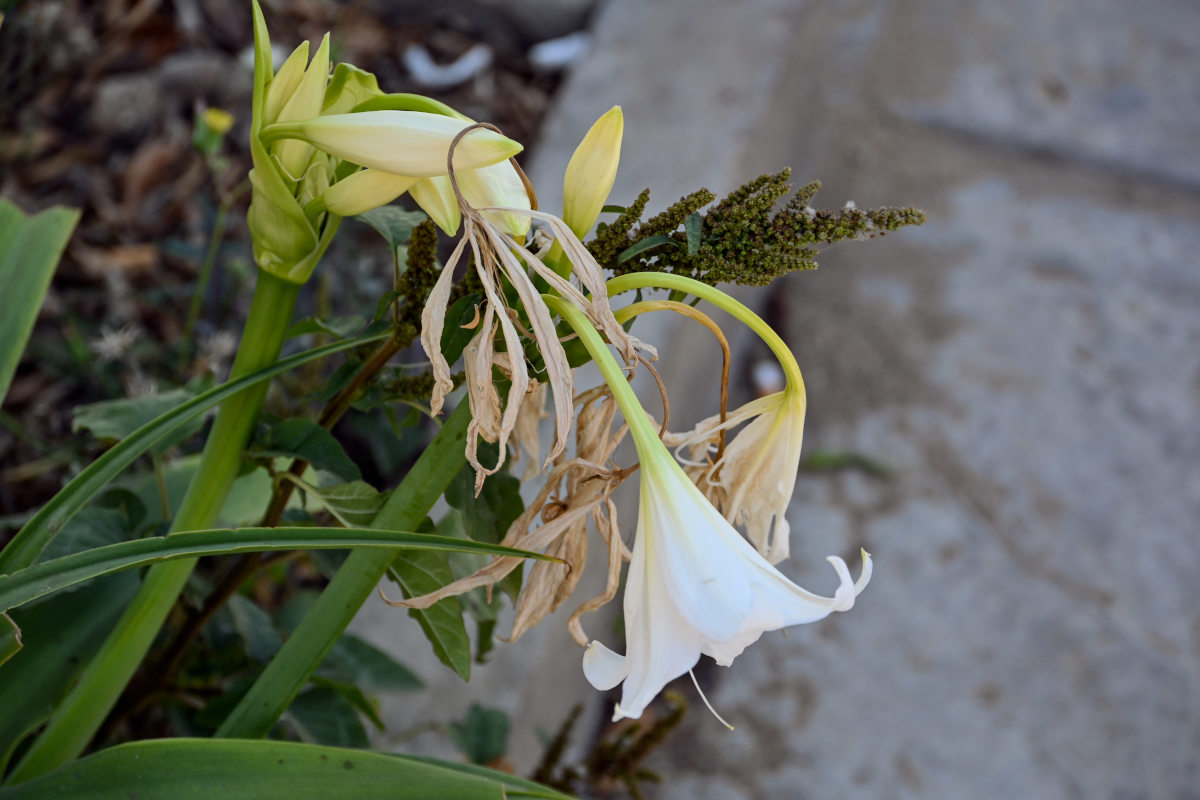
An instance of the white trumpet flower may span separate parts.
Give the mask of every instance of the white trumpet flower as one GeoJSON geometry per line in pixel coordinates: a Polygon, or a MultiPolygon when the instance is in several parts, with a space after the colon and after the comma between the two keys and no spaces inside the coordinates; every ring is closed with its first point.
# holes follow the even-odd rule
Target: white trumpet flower
{"type": "Polygon", "coordinates": [[[691,670],[703,654],[713,657],[719,665],[727,666],[765,632],[819,620],[834,612],[849,610],[871,577],[871,557],[863,550],[862,572],[856,583],[842,558],[828,557],[841,581],[833,597],[821,597],[798,586],[769,564],[711,505],[661,445],[652,453],[641,452],[643,473],[638,527],[624,595],[626,654],[621,656],[594,640],[584,652],[584,674],[597,689],[609,689],[624,681],[622,697],[613,718],[638,718],[653,698],[672,680],[691,670]]]}
{"type": "MultiPolygon", "coordinates": [[[[834,612],[849,610],[869,581],[872,568],[869,554],[862,552],[862,571],[856,583],[842,558],[829,557],[840,581],[833,597],[823,597],[795,585],[767,561],[730,524],[705,497],[666,448],[604,341],[582,312],[559,298],[547,298],[547,303],[571,325],[590,354],[623,413],[641,462],[641,481],[639,521],[624,593],[626,653],[623,657],[596,641],[590,642],[583,657],[583,673],[597,689],[606,690],[624,682],[622,697],[613,718],[638,718],[652,699],[672,680],[691,670],[704,653],[726,667],[766,631],[819,620],[834,612]]],[[[620,292],[630,287],[619,278],[609,282],[609,291],[620,292]]],[[[686,278],[684,285],[710,295],[710,290],[686,278]]]]}

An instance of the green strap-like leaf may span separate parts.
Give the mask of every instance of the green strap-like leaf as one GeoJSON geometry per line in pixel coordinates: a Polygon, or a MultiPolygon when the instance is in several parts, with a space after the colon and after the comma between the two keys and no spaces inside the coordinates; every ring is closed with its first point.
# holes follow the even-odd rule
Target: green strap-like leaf
{"type": "Polygon", "coordinates": [[[34,216],[27,216],[7,200],[0,199],[0,309],[0,402],[5,396],[22,352],[33,327],[62,252],[79,218],[79,210],[55,207],[34,216]]]}
{"type": "Polygon", "coordinates": [[[197,396],[136,430],[87,467],[51,499],[18,533],[0,554],[0,573],[11,573],[32,563],[68,520],[101,489],[154,444],[177,428],[246,388],[303,364],[338,352],[382,339],[389,334],[347,340],[312,349],[281,360],[270,367],[214,388],[197,396]]]}
{"type": "Polygon", "coordinates": [[[505,798],[541,798],[545,800],[571,800],[568,796],[510,775],[481,768],[468,769],[435,761],[357,750],[275,741],[167,739],[129,743],[99,752],[25,783],[0,789],[0,800],[129,800],[210,800],[215,797],[250,798],[257,800],[295,800],[300,797],[327,800],[361,800],[368,797],[392,800],[501,800],[505,798]]]}
{"type": "Polygon", "coordinates": [[[264,528],[219,529],[180,533],[113,544],[37,564],[9,575],[0,575],[0,611],[5,611],[55,591],[105,574],[175,559],[235,553],[298,549],[403,548],[481,553],[486,555],[515,556],[555,561],[548,556],[501,546],[426,534],[357,528],[281,527],[264,528]]]}

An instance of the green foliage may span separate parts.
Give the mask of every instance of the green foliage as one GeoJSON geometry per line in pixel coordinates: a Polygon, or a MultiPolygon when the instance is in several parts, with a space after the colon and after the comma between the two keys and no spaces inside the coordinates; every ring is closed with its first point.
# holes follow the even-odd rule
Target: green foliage
{"type": "Polygon", "coordinates": [[[261,424],[245,454],[251,458],[269,462],[275,458],[284,457],[304,460],[317,469],[326,471],[346,481],[357,481],[362,477],[359,469],[347,455],[341,445],[327,429],[310,420],[299,418],[281,420],[274,420],[261,424]]]}
{"type": "Polygon", "coordinates": [[[302,742],[342,747],[366,748],[369,743],[366,731],[359,718],[354,706],[339,692],[329,686],[319,686],[301,693],[292,703],[282,719],[293,727],[302,742]]]}
{"type": "Polygon", "coordinates": [[[821,185],[818,181],[806,185],[779,206],[791,191],[789,168],[778,173],[762,175],[740,187],[715,204],[716,196],[704,188],[683,198],[646,222],[639,222],[650,197],[647,189],[612,222],[598,226],[595,238],[587,246],[600,264],[616,275],[644,271],[658,271],[686,275],[711,285],[726,282],[748,285],[766,285],[779,276],[795,271],[816,269],[819,248],[844,240],[869,238],[925,221],[925,214],[917,209],[885,207],[863,211],[849,205],[837,211],[815,210],[808,205],[821,185]]]}
{"type": "Polygon", "coordinates": [[[161,440],[215,406],[239,393],[247,388],[300,365],[352,347],[383,338],[376,336],[326,345],[278,361],[272,365],[204,392],[170,411],[147,422],[85,468],[36,513],[0,553],[0,572],[10,572],[31,564],[67,521],[101,490],[135,460],[161,440]]]}
{"type": "MultiPolygon", "coordinates": [[[[104,401],[76,407],[72,424],[72,431],[88,431],[99,440],[113,442],[122,440],[144,425],[146,420],[160,417],[169,413],[195,397],[198,392],[212,387],[203,385],[195,391],[189,388],[181,387],[138,397],[104,401]]],[[[197,416],[159,441],[151,448],[152,452],[161,453],[176,445],[199,430],[203,422],[203,416],[197,416]]]]}
{"type": "Polygon", "coordinates": [[[381,235],[392,250],[403,247],[409,243],[415,229],[428,218],[424,213],[417,211],[408,211],[394,205],[388,205],[379,207],[357,215],[355,219],[368,225],[381,235]]]}
{"type": "Polygon", "coordinates": [[[369,526],[387,499],[387,493],[381,493],[362,481],[353,481],[322,488],[318,488],[307,483],[297,481],[307,498],[311,499],[346,527],[365,527],[369,526]]]}
{"type": "Polygon", "coordinates": [[[79,212],[72,209],[54,208],[33,216],[26,215],[7,200],[0,199],[0,295],[4,304],[0,319],[0,401],[6,395],[22,351],[35,323],[41,305],[62,252],[79,218],[79,212]]]}
{"type": "MultiPolygon", "coordinates": [[[[440,661],[459,675],[464,681],[469,679],[471,662],[470,641],[462,615],[462,606],[457,598],[447,597],[425,609],[409,609],[409,616],[417,621],[440,661]]],[[[400,587],[405,597],[415,597],[435,591],[453,580],[454,576],[450,568],[447,554],[429,551],[421,552],[399,553],[387,570],[388,577],[400,587]]]]}
{"type": "Polygon", "coordinates": [[[351,634],[345,634],[335,644],[315,674],[321,677],[354,685],[367,692],[388,691],[414,691],[423,688],[423,683],[413,672],[384,652],[368,642],[351,634]]]}
{"type": "Polygon", "coordinates": [[[509,717],[503,711],[487,708],[473,703],[463,721],[449,723],[447,730],[452,740],[462,753],[474,764],[485,765],[494,762],[503,756],[507,749],[507,741],[510,725],[509,717]]]}
{"type": "Polygon", "coordinates": [[[301,797],[328,800],[361,800],[366,797],[393,800],[428,800],[439,796],[459,800],[498,800],[524,798],[570,800],[565,795],[522,779],[482,768],[427,759],[287,742],[235,740],[171,739],[136,742],[101,751],[26,783],[0,789],[3,800],[104,800],[210,800],[214,797],[254,798],[258,800],[296,800],[301,797]]]}
{"type": "Polygon", "coordinates": [[[281,550],[308,549],[385,548],[478,553],[488,555],[513,555],[543,559],[547,556],[490,544],[417,533],[356,528],[281,527],[277,528],[247,528],[181,532],[166,536],[120,542],[51,560],[0,577],[0,611],[8,610],[59,590],[100,576],[159,562],[210,555],[281,550]]]}
{"type": "Polygon", "coordinates": [[[1,774],[17,746],[25,736],[42,725],[102,643],[138,586],[138,581],[131,572],[98,580],[71,592],[66,592],[10,612],[12,621],[21,629],[22,649],[0,667],[0,766],[1,774]]]}

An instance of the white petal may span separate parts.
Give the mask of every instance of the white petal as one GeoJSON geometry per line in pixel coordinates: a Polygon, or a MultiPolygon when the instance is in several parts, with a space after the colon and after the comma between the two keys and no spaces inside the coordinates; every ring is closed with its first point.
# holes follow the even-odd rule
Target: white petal
{"type": "Polygon", "coordinates": [[[628,658],[613,651],[598,641],[592,641],[587,646],[584,653],[582,665],[585,677],[594,688],[602,691],[606,691],[615,687],[625,679],[629,671],[628,658]]]}

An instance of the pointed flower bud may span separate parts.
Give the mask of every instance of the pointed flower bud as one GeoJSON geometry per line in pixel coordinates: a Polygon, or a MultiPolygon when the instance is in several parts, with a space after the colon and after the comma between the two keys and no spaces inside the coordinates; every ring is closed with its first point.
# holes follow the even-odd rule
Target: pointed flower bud
{"type": "Polygon", "coordinates": [[[574,153],[567,167],[564,180],[564,197],[562,218],[580,239],[588,233],[598,217],[612,188],[618,167],[623,130],[623,114],[620,106],[614,106],[594,123],[574,153]]]}
{"type": "MultiPolygon", "coordinates": [[[[337,157],[356,164],[410,177],[428,177],[445,174],[447,154],[453,138],[471,123],[450,117],[422,112],[384,110],[320,116],[296,122],[281,122],[264,129],[264,139],[299,139],[337,157]]],[[[455,169],[467,170],[490,165],[511,157],[523,149],[522,145],[490,130],[478,129],[467,134],[455,149],[455,169]]]]}

